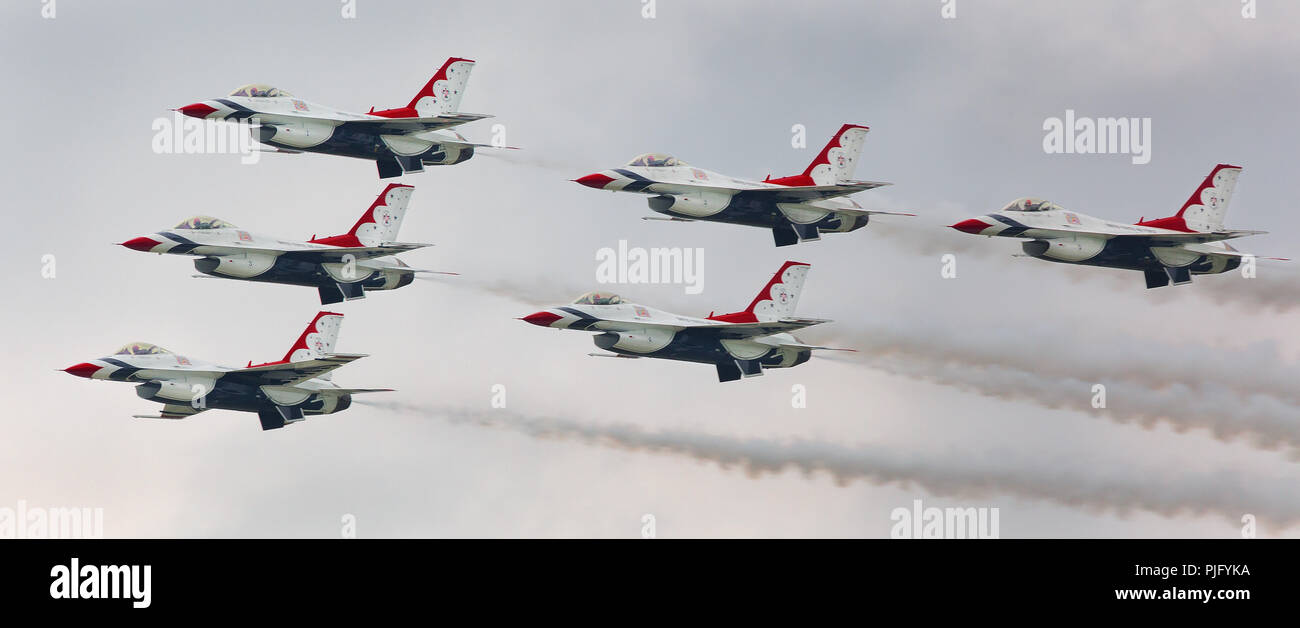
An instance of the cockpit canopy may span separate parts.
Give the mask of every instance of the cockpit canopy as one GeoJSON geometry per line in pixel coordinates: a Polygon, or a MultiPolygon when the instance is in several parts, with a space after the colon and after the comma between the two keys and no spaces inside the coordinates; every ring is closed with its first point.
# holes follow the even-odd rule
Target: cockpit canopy
{"type": "Polygon", "coordinates": [[[628,163],[627,166],[652,167],[667,167],[684,166],[688,164],[670,155],[654,153],[646,153],[635,158],[628,163]]]}
{"type": "Polygon", "coordinates": [[[151,343],[137,342],[126,344],[116,351],[114,355],[152,355],[171,354],[171,352],[151,343]]]}
{"type": "Polygon", "coordinates": [[[174,229],[212,229],[235,228],[235,226],[223,220],[207,216],[200,215],[189,218],[175,226],[174,229]]]}
{"type": "Polygon", "coordinates": [[[574,301],[573,304],[590,305],[616,305],[624,302],[620,296],[611,293],[593,292],[588,292],[574,301]]]}
{"type": "Polygon", "coordinates": [[[229,96],[240,97],[262,98],[281,97],[290,97],[293,95],[288,92],[265,84],[249,84],[240,87],[230,93],[229,96]]]}
{"type": "Polygon", "coordinates": [[[1055,204],[1041,199],[1027,198],[1022,198],[1014,201],[1005,206],[1001,211],[1006,212],[1016,211],[1019,212],[1037,212],[1058,210],[1063,208],[1055,204]]]}

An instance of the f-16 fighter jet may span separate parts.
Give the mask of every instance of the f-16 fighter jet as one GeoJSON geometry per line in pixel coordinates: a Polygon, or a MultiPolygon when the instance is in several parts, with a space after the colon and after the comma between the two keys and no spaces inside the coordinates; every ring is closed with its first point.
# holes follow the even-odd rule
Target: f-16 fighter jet
{"type": "Polygon", "coordinates": [[[1000,211],[955,223],[951,228],[970,234],[1028,239],[1022,245],[1024,253],[1031,257],[1057,262],[1143,271],[1147,289],[1191,283],[1194,274],[1217,274],[1237,269],[1248,255],[1240,252],[1223,241],[1266,232],[1225,229],[1223,220],[1241,168],[1219,163],[1174,216],[1140,221],[1134,225],[1122,224],[1073,212],[1041,199],[1024,198],[1011,202],[1000,211]]]}
{"type": "Polygon", "coordinates": [[[376,161],[380,178],[389,178],[412,172],[422,172],[425,165],[451,165],[471,159],[476,147],[488,146],[467,141],[464,137],[447,129],[492,116],[457,112],[475,61],[451,57],[405,107],[363,113],[353,113],[299,99],[285,91],[268,85],[252,84],[238,88],[227,96],[183,106],[176,110],[185,115],[206,120],[249,121],[256,125],[257,140],[285,153],[314,152],[376,161]]]}
{"type": "Polygon", "coordinates": [[[573,181],[592,188],[647,194],[650,209],[670,217],[653,219],[689,222],[697,220],[730,223],[770,229],[777,247],[819,239],[822,233],[853,231],[867,225],[871,214],[913,215],[896,212],[865,210],[847,195],[889,184],[852,180],[868,127],[846,123],[802,174],[774,179],[769,176],[762,182],[740,179],[693,167],[670,155],[650,153],[638,156],[623,167],[584,176],[573,181]]]}
{"type": "Polygon", "coordinates": [[[144,252],[199,256],[194,262],[197,271],[213,277],[317,287],[322,305],[365,297],[365,291],[395,289],[411,284],[416,273],[433,272],[411,268],[397,258],[395,254],[432,245],[394,242],[414,187],[390,183],[346,234],[309,240],[305,242],[288,241],[244,231],[220,219],[204,216],[191,217],[169,230],[127,240],[121,246],[144,252]]]}
{"type": "Polygon", "coordinates": [[[613,294],[593,292],[584,295],[570,305],[555,307],[528,315],[519,319],[538,326],[596,332],[593,339],[596,346],[614,354],[590,354],[597,356],[631,358],[646,357],[714,364],[721,382],[762,375],[764,368],[784,368],[796,366],[809,360],[813,350],[845,350],[799,343],[789,332],[829,321],[794,317],[793,313],[808,270],[809,264],[786,261],[744,311],[710,316],[703,319],[678,315],[631,303],[613,294]]]}
{"type": "Polygon", "coordinates": [[[160,415],[136,415],[136,418],[184,419],[209,409],[231,410],[258,413],[263,430],[276,429],[302,420],[309,415],[329,414],[345,410],[350,406],[353,394],[391,391],[387,389],[342,388],[329,381],[333,370],[365,356],[332,352],[344,315],[320,311],[282,359],[274,362],[237,368],[220,366],[181,356],[149,343],[137,342],[125,345],[112,355],[67,367],[64,372],[84,378],[137,383],[136,392],[140,397],[164,405],[160,415]]]}

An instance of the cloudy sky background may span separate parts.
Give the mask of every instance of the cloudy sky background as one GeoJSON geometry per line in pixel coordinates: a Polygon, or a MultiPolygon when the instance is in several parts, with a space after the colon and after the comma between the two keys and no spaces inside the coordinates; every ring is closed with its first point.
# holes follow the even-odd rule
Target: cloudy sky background
{"type": "Polygon", "coordinates": [[[1031,194],[1101,218],[1132,221],[1173,214],[1216,162],[1244,165],[1227,224],[1272,233],[1234,243],[1255,254],[1300,257],[1294,197],[1300,6],[1261,0],[1256,20],[1242,19],[1237,0],[1042,3],[957,0],[957,19],[941,19],[941,2],[657,2],[655,19],[643,19],[641,2],[357,2],[353,20],[332,0],[195,4],[61,0],[51,21],[36,0],[4,3],[0,48],[9,148],[0,158],[9,238],[0,451],[0,505],[103,507],[108,536],[337,537],[343,514],[355,514],[360,537],[639,537],[642,514],[654,514],[659,537],[886,537],[892,509],[923,499],[928,506],[998,506],[1003,537],[1239,537],[1243,513],[1258,516],[1260,536],[1300,536],[1300,393],[1295,392],[1300,269],[1261,261],[1258,279],[1200,275],[1192,286],[1146,291],[1140,274],[1015,259],[1015,241],[978,239],[942,227],[1031,194]],[[286,239],[344,232],[382,188],[372,163],[313,155],[267,155],[251,166],[230,155],[155,155],[152,121],[248,82],[269,82],[308,100],[358,111],[404,105],[448,55],[478,60],[461,109],[498,116],[460,129],[481,142],[498,122],[519,150],[403,178],[416,187],[401,239],[438,244],[404,257],[412,266],[462,272],[334,307],[347,315],[337,350],[372,354],[335,374],[340,385],[400,389],[343,412],[264,434],[252,415],[213,411],[180,423],[130,419],[157,410],[126,385],[79,380],[57,371],[137,339],[227,365],[278,359],[320,306],[312,289],[195,279],[188,259],[148,256],[111,245],[203,213],[286,239]],[[865,207],[916,211],[810,245],[776,249],[764,231],[725,225],[647,222],[643,197],[599,193],[567,181],[653,149],[738,177],[797,174],[844,121],[872,126],[856,176],[895,184],[856,196],[865,207]],[[679,362],[594,360],[588,334],[543,330],[512,319],[599,287],[684,315],[741,309],[786,258],[813,263],[798,313],[837,321],[802,333],[802,340],[862,350],[721,386],[710,367],[679,362]],[[625,239],[633,246],[703,247],[705,292],[687,296],[681,286],[595,286],[595,252],[625,239]],[[1152,162],[1136,167],[1126,155],[1044,155],[1042,122],[1069,109],[1081,116],[1152,118],[1152,162]],[[957,255],[957,279],[940,278],[940,255],[957,255]],[[1090,408],[1094,383],[1108,386],[1108,409],[1090,408]],[[807,386],[808,408],[791,409],[791,386],[807,386]],[[808,149],[790,147],[793,124],[807,126],[808,149]],[[493,385],[506,386],[508,409],[490,408],[493,385]],[[57,278],[40,277],[44,254],[56,255],[57,278]]]}

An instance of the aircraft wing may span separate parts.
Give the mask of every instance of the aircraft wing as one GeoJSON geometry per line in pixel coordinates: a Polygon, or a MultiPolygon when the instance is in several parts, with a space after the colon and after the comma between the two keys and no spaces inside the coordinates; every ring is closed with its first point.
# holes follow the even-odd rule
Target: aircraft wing
{"type": "Polygon", "coordinates": [[[250,380],[257,385],[295,385],[322,375],[361,358],[367,356],[363,354],[339,354],[335,353],[316,358],[294,362],[279,362],[231,370],[225,377],[250,380]]]}
{"type": "Polygon", "coordinates": [[[1263,234],[1267,232],[1244,230],[1229,230],[1210,232],[1182,232],[1138,233],[1115,231],[1074,230],[1031,227],[1034,232],[1046,232],[1051,235],[1026,236],[1017,237],[1032,237],[1036,239],[1067,238],[1080,235],[1106,238],[1143,240],[1155,245],[1171,245],[1212,242],[1263,234]]]}
{"type": "Polygon", "coordinates": [[[839,348],[802,344],[801,343],[776,343],[779,347],[787,348],[813,350],[843,351],[850,352],[857,352],[857,349],[839,348]]]}
{"type": "Polygon", "coordinates": [[[202,254],[207,256],[248,253],[260,253],[283,256],[317,263],[342,261],[350,255],[352,260],[362,260],[393,255],[434,245],[419,243],[384,243],[378,246],[370,247],[292,248],[284,249],[271,249],[252,246],[241,246],[236,244],[224,245],[201,245],[204,249],[216,251],[202,254]]]}
{"type": "Polygon", "coordinates": [[[776,203],[798,203],[821,200],[845,196],[891,184],[878,182],[852,181],[837,185],[817,186],[744,188],[702,185],[688,183],[648,182],[644,180],[636,190],[654,194],[686,194],[703,190],[732,194],[735,198],[776,203]]]}
{"type": "Polygon", "coordinates": [[[891,184],[880,182],[850,181],[835,185],[787,187],[761,188],[742,190],[738,192],[736,196],[776,203],[798,203],[830,199],[849,195],[859,192],[885,186],[891,184]]]}
{"type": "Polygon", "coordinates": [[[1127,234],[1115,236],[1123,239],[1142,238],[1155,243],[1182,244],[1220,241],[1255,235],[1265,234],[1265,231],[1239,230],[1224,230],[1212,232],[1179,233],[1157,234],[1127,234]]]}
{"type": "Polygon", "coordinates": [[[629,324],[627,328],[644,327],[652,327],[675,330],[704,330],[717,333],[718,337],[735,339],[769,335],[784,332],[789,332],[831,321],[824,319],[798,318],[784,318],[776,321],[763,321],[748,323],[709,322],[705,324],[666,324],[643,321],[617,321],[629,324]]]}
{"type": "Polygon", "coordinates": [[[391,118],[373,117],[353,119],[324,118],[312,116],[287,113],[253,115],[259,125],[274,126],[278,123],[318,122],[334,126],[349,126],[376,134],[399,135],[451,128],[475,121],[492,117],[486,114],[452,113],[427,118],[391,118]]]}
{"type": "Polygon", "coordinates": [[[156,415],[133,415],[133,418],[164,419],[183,419],[189,417],[207,410],[209,408],[195,408],[188,404],[165,404],[160,414],[156,415]]]}
{"type": "Polygon", "coordinates": [[[396,389],[382,388],[327,388],[315,392],[325,395],[333,395],[356,394],[384,392],[394,392],[396,389]]]}
{"type": "Polygon", "coordinates": [[[902,212],[879,210],[840,209],[834,209],[835,212],[851,215],[885,215],[908,216],[916,216],[916,214],[907,212],[902,212]]]}
{"type": "Polygon", "coordinates": [[[693,329],[716,329],[721,338],[744,338],[769,335],[776,333],[789,332],[819,324],[832,322],[826,319],[796,318],[783,318],[776,321],[763,321],[751,323],[723,323],[697,327],[693,329]]]}
{"type": "Polygon", "coordinates": [[[307,249],[287,251],[283,253],[285,256],[308,261],[324,262],[331,261],[339,261],[351,255],[353,260],[361,260],[389,256],[412,250],[433,246],[432,244],[414,243],[384,243],[378,246],[370,247],[343,247],[331,249],[307,249]]]}

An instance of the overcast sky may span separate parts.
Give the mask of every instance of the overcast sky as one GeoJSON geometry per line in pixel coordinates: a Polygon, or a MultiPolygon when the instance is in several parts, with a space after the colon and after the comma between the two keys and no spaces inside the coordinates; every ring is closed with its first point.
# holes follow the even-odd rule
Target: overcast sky
{"type": "Polygon", "coordinates": [[[1265,256],[1300,257],[1295,199],[1300,5],[1260,0],[1256,19],[1243,19],[1239,0],[1008,2],[956,0],[956,19],[943,19],[941,1],[799,2],[658,0],[650,20],[641,1],[439,2],[356,0],[353,20],[337,0],[201,3],[57,1],[55,19],[43,19],[41,0],[4,2],[0,52],[9,148],[0,157],[9,226],[0,451],[0,505],[103,507],[107,536],[336,537],[347,513],[363,537],[640,537],[643,514],[654,514],[658,537],[887,537],[891,510],[921,498],[927,506],[999,507],[1002,537],[1239,537],[1244,513],[1258,517],[1260,536],[1300,536],[1300,395],[1294,391],[1300,273],[1292,264],[1260,262],[1259,277],[1198,276],[1192,285],[1146,291],[1140,274],[1019,259],[1016,241],[976,238],[943,227],[1030,194],[1115,222],[1172,215],[1217,162],[1244,166],[1226,223],[1271,232],[1233,245],[1265,256]],[[194,278],[189,259],[145,255],[111,244],[168,227],[193,214],[211,214],[255,232],[296,239],[345,232],[383,186],[370,162],[315,155],[267,155],[251,166],[230,155],[154,154],[152,123],[174,107],[223,95],[242,83],[267,82],[308,100],[354,111],[403,106],[449,55],[478,60],[461,109],[497,116],[459,129],[482,143],[499,123],[518,150],[401,178],[416,187],[400,239],[438,245],[403,256],[413,266],[461,273],[332,307],[347,315],[336,350],[372,355],[335,373],[339,385],[399,389],[348,410],[264,434],[253,415],[214,410],[177,423],[130,418],[158,410],[125,384],[79,380],[57,371],[138,339],[223,365],[278,359],[320,307],[313,289],[194,278]],[[856,177],[895,184],[854,197],[867,208],[915,211],[917,218],[881,217],[863,230],[777,250],[765,231],[723,224],[650,222],[643,196],[599,193],[568,181],[650,151],[669,152],[699,167],[744,177],[798,174],[843,122],[871,126],[856,177]],[[513,319],[597,287],[689,316],[742,309],[784,259],[812,263],[797,313],[836,321],[801,333],[801,340],[861,350],[723,385],[710,367],[662,360],[595,360],[589,333],[540,329],[513,319]],[[596,251],[624,240],[639,247],[702,247],[705,291],[689,296],[681,286],[595,285],[596,251]],[[1135,166],[1127,155],[1045,155],[1042,123],[1070,109],[1080,116],[1151,118],[1151,163],[1135,166]],[[940,257],[956,254],[957,278],[940,278],[940,257]],[[1092,409],[1093,385],[1107,385],[1108,408],[1092,409]],[[807,409],[791,408],[792,386],[807,387],[807,409]],[[491,408],[492,386],[505,385],[507,409],[491,408]],[[807,128],[808,148],[791,147],[793,125],[807,128]],[[55,255],[56,278],[42,278],[42,256],[55,255]]]}

